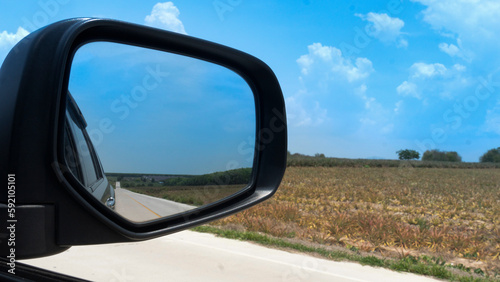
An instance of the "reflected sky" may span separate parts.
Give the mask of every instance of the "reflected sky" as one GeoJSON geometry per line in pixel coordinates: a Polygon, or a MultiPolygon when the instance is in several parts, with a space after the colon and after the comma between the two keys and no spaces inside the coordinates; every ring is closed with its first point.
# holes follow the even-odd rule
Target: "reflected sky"
{"type": "Polygon", "coordinates": [[[105,42],[86,44],[77,51],[73,63],[70,78],[69,89],[79,106],[88,123],[87,130],[106,170],[110,172],[153,173],[164,174],[201,174],[252,166],[255,135],[255,105],[252,91],[244,79],[230,70],[214,64],[191,58],[159,51],[105,42]]]}

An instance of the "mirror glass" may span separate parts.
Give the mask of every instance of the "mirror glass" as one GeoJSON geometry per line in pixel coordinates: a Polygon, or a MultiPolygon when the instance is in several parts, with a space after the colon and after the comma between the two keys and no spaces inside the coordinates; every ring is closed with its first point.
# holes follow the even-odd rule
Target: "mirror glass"
{"type": "Polygon", "coordinates": [[[125,218],[135,222],[145,222],[176,214],[216,202],[245,189],[251,180],[255,146],[256,118],[253,92],[244,79],[234,72],[219,65],[188,57],[149,49],[108,42],[96,42],[85,45],[77,50],[73,60],[68,89],[75,102],[68,99],[65,143],[65,159],[74,176],[101,202],[125,218]]]}

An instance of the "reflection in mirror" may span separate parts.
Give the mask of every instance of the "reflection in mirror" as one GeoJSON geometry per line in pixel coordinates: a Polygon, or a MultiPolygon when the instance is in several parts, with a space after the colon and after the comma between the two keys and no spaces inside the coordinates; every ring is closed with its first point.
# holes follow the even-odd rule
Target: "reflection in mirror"
{"type": "Polygon", "coordinates": [[[245,189],[250,184],[254,157],[256,122],[253,92],[243,78],[232,71],[218,65],[187,57],[154,50],[107,42],[98,42],[85,45],[77,50],[72,65],[68,89],[76,103],[68,102],[67,112],[65,156],[67,164],[73,174],[92,195],[126,219],[136,222],[144,222],[176,214],[219,201],[245,189]]]}

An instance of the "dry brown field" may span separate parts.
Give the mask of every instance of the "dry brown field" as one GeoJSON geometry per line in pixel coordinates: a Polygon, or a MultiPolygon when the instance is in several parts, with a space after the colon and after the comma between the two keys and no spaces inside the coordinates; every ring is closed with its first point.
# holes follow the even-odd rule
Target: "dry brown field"
{"type": "Polygon", "coordinates": [[[271,199],[250,209],[212,223],[223,228],[236,228],[241,230],[260,232],[273,236],[313,244],[344,247],[352,250],[385,256],[421,256],[441,257],[452,263],[496,271],[500,271],[500,169],[386,167],[378,168],[354,167],[288,167],[278,192],[271,199]]]}

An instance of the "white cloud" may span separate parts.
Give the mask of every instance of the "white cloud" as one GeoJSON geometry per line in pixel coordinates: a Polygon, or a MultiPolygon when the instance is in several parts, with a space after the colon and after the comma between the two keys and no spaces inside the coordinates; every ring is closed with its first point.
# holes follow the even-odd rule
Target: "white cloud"
{"type": "Polygon", "coordinates": [[[500,135],[500,102],[497,102],[497,103],[493,109],[487,110],[485,120],[484,126],[483,127],[486,132],[496,133],[496,134],[500,135]]]}
{"type": "Polygon", "coordinates": [[[362,130],[366,130],[369,128],[377,132],[386,134],[392,132],[394,125],[390,123],[390,113],[379,103],[375,97],[371,97],[367,95],[368,88],[366,84],[362,84],[362,85],[356,88],[354,92],[357,95],[363,100],[365,110],[362,115],[359,121],[362,126],[362,130]]]}
{"type": "Polygon", "coordinates": [[[440,43],[439,49],[451,56],[455,56],[470,60],[476,56],[491,56],[491,54],[485,53],[484,50],[492,51],[498,49],[500,29],[500,1],[495,0],[413,0],[426,6],[422,13],[424,21],[431,25],[431,27],[444,36],[457,39],[457,44],[440,43]],[[474,49],[474,53],[470,52],[474,49]],[[461,41],[463,42],[463,47],[461,41]]]}
{"type": "Polygon", "coordinates": [[[344,77],[347,81],[352,82],[367,78],[374,70],[373,69],[372,62],[366,58],[357,58],[354,63],[349,58],[345,58],[340,50],[334,47],[324,46],[320,43],[315,43],[308,46],[309,53],[300,57],[297,61],[303,75],[310,75],[313,70],[317,69],[321,72],[323,76],[329,77],[332,75],[339,77],[344,77]]]}
{"type": "Polygon", "coordinates": [[[359,96],[361,97],[365,104],[365,109],[370,110],[372,110],[380,106],[376,101],[376,99],[372,97],[366,96],[367,88],[366,84],[362,84],[361,86],[356,89],[355,88],[355,93],[359,96]]]}
{"type": "Polygon", "coordinates": [[[5,58],[12,47],[22,39],[30,33],[24,29],[25,28],[19,27],[16,33],[10,33],[6,31],[1,32],[0,35],[0,65],[2,64],[5,58]]]}
{"type": "Polygon", "coordinates": [[[417,91],[417,85],[414,83],[406,81],[405,80],[402,84],[397,87],[397,89],[396,89],[398,94],[404,96],[409,96],[414,97],[419,99],[421,98],[418,92],[417,91]]]}
{"type": "Polygon", "coordinates": [[[148,25],[155,27],[160,28],[179,33],[183,34],[187,34],[185,30],[184,26],[182,22],[179,18],[180,12],[178,8],[171,2],[164,2],[155,4],[150,15],[146,16],[145,21],[148,25]]]}
{"type": "Polygon", "coordinates": [[[455,45],[454,44],[440,43],[439,45],[439,49],[452,57],[459,56],[461,53],[460,49],[455,45]]]}
{"type": "Polygon", "coordinates": [[[379,104],[377,103],[375,98],[371,97],[365,97],[365,108],[369,110],[376,108],[376,106],[379,106],[379,104]]]}
{"type": "Polygon", "coordinates": [[[495,37],[500,29],[500,2],[496,0],[411,0],[414,2],[418,2],[428,7],[423,12],[424,20],[437,30],[458,34],[466,38],[480,38],[485,36],[489,38],[495,37]]]}
{"type": "Polygon", "coordinates": [[[416,78],[423,77],[431,77],[441,75],[445,75],[447,71],[447,69],[443,64],[437,63],[433,64],[429,64],[418,62],[420,63],[414,63],[411,67],[411,71],[413,72],[412,77],[416,78]]]}
{"type": "Polygon", "coordinates": [[[25,28],[19,27],[16,33],[8,33],[7,31],[3,31],[0,35],[0,48],[10,48],[12,47],[23,38],[29,34],[29,32],[24,29],[25,28]]]}
{"type": "Polygon", "coordinates": [[[390,124],[391,110],[387,110],[377,99],[368,93],[367,79],[374,71],[372,63],[368,58],[346,58],[338,48],[330,46],[324,46],[320,43],[315,43],[308,46],[308,53],[300,57],[297,61],[302,76],[299,78],[303,88],[299,93],[286,99],[287,112],[289,113],[289,121],[292,126],[316,126],[328,123],[328,126],[342,130],[346,129],[352,132],[370,132],[377,135],[391,132],[393,128],[390,124]]]}
{"type": "Polygon", "coordinates": [[[400,114],[402,110],[402,108],[404,104],[405,103],[401,100],[397,102],[396,102],[395,106],[394,111],[396,114],[400,114]]]}
{"type": "Polygon", "coordinates": [[[365,15],[363,14],[355,14],[359,17],[365,21],[369,22],[366,28],[368,35],[378,39],[382,42],[387,43],[395,43],[399,47],[407,47],[408,44],[407,40],[403,39],[401,30],[404,26],[404,21],[398,18],[393,18],[384,13],[380,14],[371,12],[365,15]]]}
{"type": "Polygon", "coordinates": [[[365,58],[357,58],[355,63],[356,67],[352,67],[348,66],[345,68],[347,72],[347,77],[350,82],[358,80],[363,79],[369,76],[370,73],[373,72],[373,68],[372,63],[369,59],[365,58]]]}
{"type": "Polygon", "coordinates": [[[463,72],[466,71],[467,68],[464,66],[460,64],[456,64],[452,67],[459,72],[463,72]]]}
{"type": "Polygon", "coordinates": [[[466,61],[470,62],[472,59],[473,55],[471,52],[464,49],[461,39],[457,39],[457,45],[453,44],[444,43],[444,42],[439,44],[438,46],[441,51],[447,54],[452,57],[456,57],[464,59],[466,61]]]}
{"type": "Polygon", "coordinates": [[[358,94],[360,96],[364,96],[368,88],[367,88],[366,84],[363,83],[363,84],[359,86],[356,90],[356,94],[358,94]]]}
{"type": "Polygon", "coordinates": [[[409,44],[407,40],[403,39],[400,39],[397,44],[397,47],[400,48],[404,48],[408,47],[409,44]]]}
{"type": "Polygon", "coordinates": [[[433,95],[434,97],[439,96],[444,99],[452,99],[464,88],[470,85],[471,81],[468,77],[464,76],[466,72],[467,68],[460,64],[456,64],[448,68],[442,64],[438,63],[429,64],[421,62],[416,62],[409,69],[410,74],[407,80],[400,84],[396,89],[397,93],[402,96],[413,97],[421,100],[427,97],[423,96],[433,95]]]}
{"type": "Polygon", "coordinates": [[[412,74],[412,78],[430,78],[438,76],[451,76],[459,74],[457,73],[465,72],[467,68],[463,65],[459,64],[455,64],[450,70],[447,67],[439,63],[429,64],[418,62],[412,65],[410,69],[412,74]]]}
{"type": "Polygon", "coordinates": [[[301,71],[303,75],[308,75],[311,68],[314,62],[314,61],[311,56],[306,55],[302,55],[298,60],[297,58],[297,62],[301,68],[301,71]]]}
{"type": "Polygon", "coordinates": [[[297,127],[306,126],[318,126],[322,124],[327,118],[327,110],[320,107],[319,102],[315,101],[312,102],[307,99],[302,99],[304,93],[300,92],[296,95],[291,97],[286,98],[287,120],[288,124],[297,127]],[[306,110],[306,107],[312,108],[310,110],[306,110]]]}

